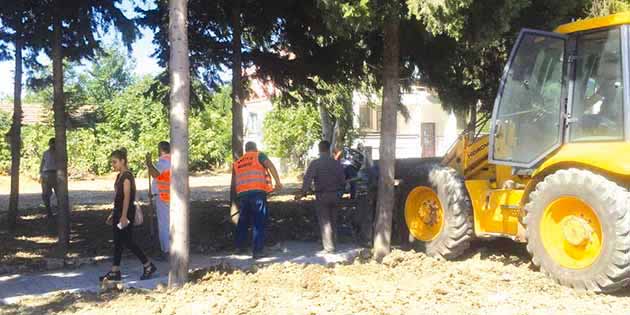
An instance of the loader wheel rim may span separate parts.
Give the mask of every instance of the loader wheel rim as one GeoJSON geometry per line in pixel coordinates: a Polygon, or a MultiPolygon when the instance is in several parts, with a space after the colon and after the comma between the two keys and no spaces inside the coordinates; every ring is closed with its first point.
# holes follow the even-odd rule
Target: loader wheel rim
{"type": "Polygon", "coordinates": [[[419,240],[427,242],[436,239],[442,230],[444,219],[444,212],[440,201],[436,193],[429,187],[420,186],[415,188],[409,193],[405,203],[405,219],[410,232],[413,237],[419,240]]]}
{"type": "Polygon", "coordinates": [[[577,197],[565,196],[557,199],[550,203],[545,209],[541,220],[540,235],[544,248],[555,263],[566,268],[575,269],[587,268],[596,261],[601,253],[603,245],[602,228],[598,217],[593,208],[577,197]]]}

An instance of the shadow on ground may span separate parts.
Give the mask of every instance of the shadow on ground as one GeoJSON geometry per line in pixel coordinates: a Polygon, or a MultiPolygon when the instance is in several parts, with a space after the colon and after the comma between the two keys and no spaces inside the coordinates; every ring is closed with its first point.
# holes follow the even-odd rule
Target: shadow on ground
{"type": "MultiPolygon", "coordinates": [[[[16,231],[12,236],[6,229],[0,230],[0,274],[45,270],[47,258],[52,256],[56,239],[56,218],[48,219],[43,208],[32,208],[25,210],[21,210],[16,231]]],[[[234,227],[229,219],[230,206],[228,201],[217,199],[213,200],[197,201],[191,203],[190,235],[191,235],[191,252],[205,254],[232,249],[234,227]]],[[[71,237],[68,258],[76,260],[101,256],[110,256],[112,251],[111,238],[111,227],[104,223],[111,210],[110,204],[87,204],[83,205],[75,205],[71,214],[71,237]]],[[[285,240],[318,240],[319,231],[314,211],[310,201],[292,201],[289,195],[274,196],[270,203],[270,217],[267,225],[266,236],[267,245],[272,245],[285,240]]],[[[146,220],[144,225],[134,228],[134,235],[138,243],[150,255],[155,255],[160,250],[156,231],[152,235],[151,220],[146,220]]],[[[145,216],[149,217],[154,212],[145,206],[145,216]]],[[[157,225],[154,220],[153,227],[157,225]]]]}

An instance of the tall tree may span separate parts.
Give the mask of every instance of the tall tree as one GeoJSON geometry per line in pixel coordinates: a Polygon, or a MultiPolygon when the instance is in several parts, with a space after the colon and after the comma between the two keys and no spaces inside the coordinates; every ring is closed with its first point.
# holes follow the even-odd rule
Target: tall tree
{"type": "Polygon", "coordinates": [[[379,261],[390,253],[391,241],[392,221],[395,201],[394,196],[395,165],[396,153],[397,108],[400,101],[399,65],[400,51],[399,33],[400,29],[400,12],[397,5],[388,9],[391,11],[385,19],[383,27],[383,41],[384,45],[383,58],[383,97],[381,123],[381,133],[379,151],[379,176],[377,198],[375,233],[374,242],[374,258],[379,261]]]}
{"type": "Polygon", "coordinates": [[[43,13],[50,17],[50,24],[44,26],[52,28],[52,39],[50,47],[47,51],[51,57],[53,65],[53,112],[56,143],[55,158],[57,165],[57,181],[56,190],[58,201],[58,242],[55,252],[56,256],[65,256],[69,247],[70,225],[70,213],[68,191],[68,163],[66,133],[66,119],[67,113],[64,94],[64,78],[63,73],[64,59],[75,60],[93,57],[95,52],[100,50],[100,41],[95,38],[95,34],[100,29],[107,31],[113,26],[120,31],[123,42],[130,48],[138,33],[137,29],[131,20],[126,17],[116,5],[119,1],[97,0],[87,1],[75,0],[69,1],[53,0],[49,3],[44,2],[40,5],[50,5],[50,11],[43,13]]]}
{"type": "Polygon", "coordinates": [[[20,167],[21,146],[22,102],[22,85],[23,63],[22,56],[24,41],[22,37],[24,30],[21,12],[17,12],[17,20],[15,31],[15,48],[14,93],[14,104],[12,122],[12,126],[10,130],[11,164],[11,187],[8,217],[8,227],[10,232],[13,233],[15,229],[19,204],[19,189],[20,167]]]}
{"type": "MultiPolygon", "coordinates": [[[[19,204],[19,188],[21,153],[22,99],[23,65],[35,63],[35,56],[38,51],[37,43],[41,44],[41,37],[37,41],[34,31],[35,3],[29,0],[14,2],[3,0],[0,3],[0,42],[9,43],[13,43],[14,49],[14,61],[15,65],[14,72],[14,88],[12,125],[7,135],[11,150],[11,180],[9,206],[7,217],[7,226],[10,232],[15,231],[19,204]]],[[[0,59],[3,57],[0,50],[0,59]]]]}
{"type": "Polygon", "coordinates": [[[53,12],[53,27],[52,50],[53,72],[53,109],[55,136],[56,140],[55,145],[55,159],[57,166],[57,173],[56,192],[58,203],[58,246],[56,254],[60,256],[65,256],[69,244],[70,224],[70,215],[68,189],[67,160],[66,121],[65,101],[64,98],[62,37],[62,15],[59,0],[56,0],[53,12]]]}
{"type": "Polygon", "coordinates": [[[188,121],[190,109],[190,72],[187,24],[188,18],[188,0],[169,0],[169,40],[171,44],[170,49],[169,69],[170,75],[170,118],[171,130],[170,135],[172,147],[171,186],[171,197],[170,204],[171,214],[170,227],[172,242],[170,250],[171,268],[169,275],[169,287],[175,287],[182,286],[187,280],[189,261],[189,200],[190,194],[188,176],[188,146],[189,142],[188,121]]]}
{"type": "MultiPolygon", "coordinates": [[[[189,5],[189,35],[191,55],[191,70],[194,75],[202,80],[212,89],[222,82],[219,74],[223,67],[228,67],[233,71],[232,80],[244,72],[237,70],[238,65],[247,70],[247,78],[253,76],[264,81],[272,81],[277,89],[282,90],[288,104],[294,101],[295,95],[288,92],[306,91],[302,96],[311,97],[322,91],[317,88],[317,81],[329,83],[348,83],[354,80],[359,81],[364,69],[365,50],[358,48],[361,38],[350,33],[343,37],[331,33],[331,27],[324,23],[325,19],[315,0],[297,0],[265,1],[243,0],[238,1],[225,0],[209,2],[200,0],[190,0],[189,5]],[[234,61],[240,51],[242,56],[240,63],[234,61]],[[240,50],[236,45],[240,39],[240,50]],[[256,71],[252,75],[251,68],[256,71]],[[240,36],[233,35],[241,32],[240,36]]],[[[158,47],[156,54],[162,64],[166,66],[168,41],[164,35],[165,25],[164,0],[160,0],[156,9],[142,11],[141,23],[156,30],[155,41],[158,47]]],[[[243,145],[235,142],[234,150],[239,150],[243,145]]],[[[232,84],[238,84],[240,80],[233,80],[232,84]]],[[[241,94],[241,103],[246,96],[241,94]]],[[[243,119],[234,118],[237,122],[243,119]]],[[[242,88],[244,94],[246,89],[242,88]]]]}
{"type": "MultiPolygon", "coordinates": [[[[223,67],[229,67],[232,72],[232,156],[234,160],[242,156],[243,144],[243,124],[242,109],[245,96],[243,85],[243,68],[248,69],[248,76],[252,75],[250,70],[255,65],[255,76],[264,80],[272,80],[277,86],[285,91],[289,85],[297,86],[314,85],[311,77],[323,73],[326,79],[347,77],[341,75],[344,63],[326,57],[331,56],[336,59],[344,59],[345,63],[351,63],[351,54],[342,54],[345,48],[355,43],[348,40],[344,46],[334,42],[320,42],[329,34],[321,26],[321,19],[313,0],[307,1],[284,0],[280,1],[225,0],[209,2],[200,0],[190,0],[189,5],[190,20],[188,31],[191,53],[191,71],[196,77],[201,78],[211,89],[222,81],[218,75],[223,67]],[[340,53],[331,54],[333,50],[340,53]]],[[[168,41],[165,36],[165,1],[161,0],[155,9],[143,11],[140,22],[156,30],[156,41],[158,48],[157,54],[162,64],[166,65],[168,41]]],[[[233,221],[237,219],[236,213],[235,194],[231,191],[233,221]]]]}
{"type": "Polygon", "coordinates": [[[22,24],[18,22],[16,26],[15,51],[14,88],[14,105],[11,132],[10,130],[12,160],[11,165],[11,190],[8,216],[9,222],[9,229],[12,233],[15,229],[18,209],[19,193],[20,164],[21,148],[21,141],[22,95],[22,86],[23,62],[22,57],[24,42],[22,36],[24,28],[22,24]]]}
{"type": "Polygon", "coordinates": [[[396,135],[398,110],[400,109],[400,93],[401,89],[400,80],[400,21],[405,9],[404,1],[382,1],[346,0],[340,1],[320,0],[320,5],[330,12],[327,16],[327,23],[336,25],[332,27],[338,34],[345,35],[359,33],[367,35],[363,40],[365,44],[365,50],[371,51],[368,58],[364,61],[374,76],[380,76],[380,80],[376,80],[374,84],[383,86],[383,96],[381,122],[381,134],[379,152],[379,178],[377,196],[376,219],[374,243],[374,258],[379,261],[390,252],[393,213],[395,205],[394,192],[396,135]],[[374,52],[380,48],[381,54],[374,52]]]}
{"type": "MultiPolygon", "coordinates": [[[[241,26],[241,0],[233,0],[233,5],[231,11],[232,45],[232,143],[232,160],[236,162],[243,154],[243,134],[244,130],[243,125],[243,95],[242,68],[242,44],[241,39],[242,33],[241,26]]],[[[231,209],[230,213],[234,225],[238,220],[238,207],[236,197],[235,185],[231,185],[230,189],[231,209]]]]}
{"type": "Polygon", "coordinates": [[[242,79],[242,47],[241,38],[242,34],[241,29],[241,0],[232,0],[233,6],[231,11],[232,43],[232,142],[233,160],[236,160],[243,155],[243,92],[242,79]]]}

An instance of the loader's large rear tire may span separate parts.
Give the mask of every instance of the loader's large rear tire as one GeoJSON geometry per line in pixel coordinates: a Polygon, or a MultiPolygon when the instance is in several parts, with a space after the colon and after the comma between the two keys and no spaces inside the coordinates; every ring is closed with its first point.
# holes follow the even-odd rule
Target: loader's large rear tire
{"type": "Polygon", "coordinates": [[[527,248],[532,256],[533,263],[554,280],[566,286],[600,292],[620,289],[630,282],[630,195],[627,190],[602,176],[586,170],[575,169],[559,170],[546,177],[531,194],[525,209],[527,213],[524,219],[528,241],[527,248]]]}
{"type": "Polygon", "coordinates": [[[453,259],[458,257],[468,248],[473,235],[472,208],[469,197],[462,180],[453,169],[434,164],[428,164],[416,169],[413,173],[403,178],[402,198],[404,209],[404,216],[407,227],[411,236],[424,243],[427,255],[440,256],[446,259],[453,259]]]}

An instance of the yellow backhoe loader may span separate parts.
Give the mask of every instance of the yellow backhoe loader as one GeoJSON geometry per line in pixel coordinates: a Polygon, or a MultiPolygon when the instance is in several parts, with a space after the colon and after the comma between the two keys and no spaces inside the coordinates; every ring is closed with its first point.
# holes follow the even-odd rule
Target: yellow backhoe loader
{"type": "Polygon", "coordinates": [[[524,29],[520,33],[506,65],[494,106],[489,134],[476,134],[474,130],[462,136],[439,163],[427,163],[402,177],[401,189],[406,224],[412,237],[423,243],[428,254],[451,259],[461,255],[473,238],[506,237],[526,243],[534,264],[550,277],[563,285],[594,291],[612,291],[622,288],[630,281],[630,11],[618,14],[578,21],[560,26],[553,32],[524,29]]]}

